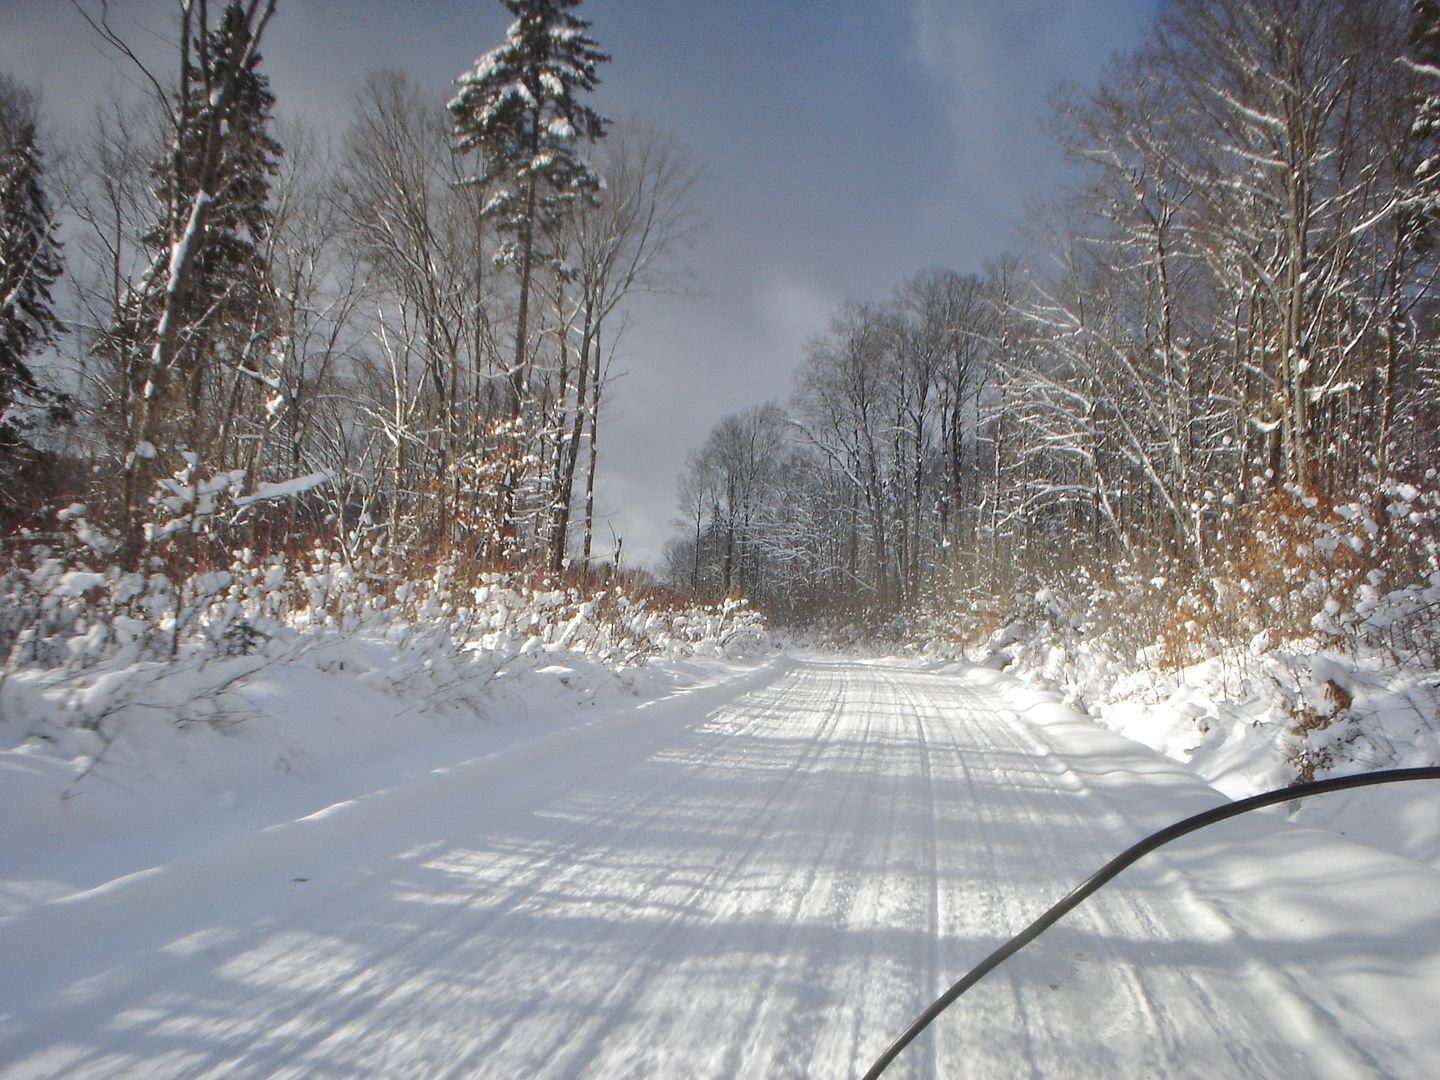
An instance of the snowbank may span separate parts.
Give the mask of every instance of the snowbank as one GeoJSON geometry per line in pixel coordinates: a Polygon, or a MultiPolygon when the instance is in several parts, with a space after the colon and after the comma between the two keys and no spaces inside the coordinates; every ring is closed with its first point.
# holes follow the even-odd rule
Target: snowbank
{"type": "Polygon", "coordinates": [[[0,858],[8,868],[0,915],[157,866],[184,852],[335,807],[391,783],[563,731],[580,730],[604,717],[718,681],[732,681],[776,661],[762,620],[742,604],[667,609],[617,588],[588,593],[491,574],[461,584],[446,572],[384,592],[321,552],[298,577],[291,568],[245,561],[178,586],[112,571],[82,572],[51,563],[7,579],[11,641],[8,666],[0,675],[0,858]]]}
{"type": "MultiPolygon", "coordinates": [[[[1233,799],[1279,788],[1303,778],[1440,764],[1440,678],[1424,663],[1406,662],[1392,652],[1373,647],[1323,648],[1315,638],[1276,644],[1263,636],[1243,648],[1222,648],[1212,657],[1171,672],[1160,669],[1151,651],[1143,651],[1128,665],[1057,613],[1052,597],[1037,597],[1037,607],[1048,608],[1045,617],[998,631],[973,657],[980,666],[1003,670],[1056,690],[1064,700],[1103,725],[1183,764],[1233,799]]],[[[1418,783],[1332,795],[1297,805],[1290,817],[1298,822],[1327,827],[1374,846],[1440,867],[1440,790],[1418,783]]]]}

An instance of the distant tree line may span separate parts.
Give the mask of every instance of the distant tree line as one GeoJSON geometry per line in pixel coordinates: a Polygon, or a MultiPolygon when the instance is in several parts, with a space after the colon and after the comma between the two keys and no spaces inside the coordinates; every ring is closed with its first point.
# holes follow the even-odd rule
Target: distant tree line
{"type": "Polygon", "coordinates": [[[637,123],[612,126],[583,102],[606,59],[575,12],[580,0],[503,0],[514,19],[504,41],[461,78],[448,108],[400,72],[374,72],[358,87],[349,127],[333,139],[300,120],[279,121],[260,46],[283,26],[272,0],[177,3],[171,67],[153,71],[112,25],[106,5],[78,5],[96,36],[135,66],[146,94],[97,104],[93,127],[47,176],[38,147],[36,101],[12,79],[0,79],[0,417],[0,513],[12,535],[36,537],[53,528],[55,510],[84,518],[87,545],[133,569],[161,561],[203,565],[196,538],[207,530],[232,543],[298,548],[322,539],[399,566],[440,557],[553,567],[592,558],[595,464],[610,367],[628,296],[665,285],[691,226],[692,165],[670,139],[637,123]]]}
{"type": "Polygon", "coordinates": [[[692,455],[680,485],[680,529],[666,551],[666,576],[698,592],[746,592],[786,618],[884,616],[935,602],[985,604],[1025,581],[1123,570],[1184,581],[1211,578],[1281,502],[1358,503],[1382,533],[1395,482],[1434,483],[1440,403],[1435,285],[1440,181],[1440,6],[1429,0],[1176,0],[1163,10],[1142,46],[1090,90],[1065,90],[1054,101],[1055,130],[1084,179],[1034,224],[1038,243],[1026,259],[999,258],[980,276],[929,270],[880,303],[847,304],[808,346],[791,401],[726,417],[692,455]]]}

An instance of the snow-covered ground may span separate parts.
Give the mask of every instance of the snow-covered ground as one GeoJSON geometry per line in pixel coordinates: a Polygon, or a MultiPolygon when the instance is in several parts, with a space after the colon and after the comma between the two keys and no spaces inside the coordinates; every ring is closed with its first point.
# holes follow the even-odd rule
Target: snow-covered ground
{"type": "MultiPolygon", "coordinates": [[[[951,981],[1117,852],[1152,830],[1224,799],[1190,770],[1084,718],[1015,679],[986,669],[778,656],[763,661],[664,660],[617,680],[571,660],[492,687],[484,724],[430,712],[334,665],[282,667],[245,681],[249,720],[135,725],[82,781],[56,746],[14,739],[0,757],[0,1072],[7,1076],[855,1076],[951,981]]],[[[1429,866],[1267,812],[1193,835],[1142,862],[972,991],[894,1065],[892,1075],[1429,1077],[1440,1052],[1440,873],[1429,866]]]]}
{"type": "MultiPolygon", "coordinates": [[[[1236,799],[1284,787],[1296,780],[1334,776],[1385,769],[1424,767],[1440,763],[1440,677],[1429,664],[1374,647],[1327,648],[1312,638],[1276,644],[1261,636],[1247,648],[1230,647],[1210,658],[1176,670],[1164,670],[1144,656],[1127,665],[1079,634],[1057,634],[1053,626],[1027,630],[1017,626],[998,633],[974,655],[983,666],[1000,668],[1056,690],[1099,723],[1182,764],[1223,793],[1236,799]]],[[[1358,840],[1440,868],[1440,796],[1428,785],[1406,784],[1306,801],[1291,807],[1292,821],[1327,827],[1358,840]]]]}

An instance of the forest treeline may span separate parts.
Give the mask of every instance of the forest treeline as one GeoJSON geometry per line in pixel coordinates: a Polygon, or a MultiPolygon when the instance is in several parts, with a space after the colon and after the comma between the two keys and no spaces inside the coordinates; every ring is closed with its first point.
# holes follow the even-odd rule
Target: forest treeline
{"type": "Polygon", "coordinates": [[[1036,219],[1025,258],[999,257],[980,275],[925,270],[880,302],[846,304],[809,344],[790,399],[725,417],[692,455],[680,485],[680,529],[666,551],[667,578],[699,592],[745,592],[785,619],[878,621],[928,610],[1001,617],[1014,595],[1056,585],[1085,608],[1103,596],[1115,622],[1149,612],[1133,640],[1154,641],[1161,623],[1227,620],[1229,634],[1294,619],[1302,631],[1344,589],[1436,584],[1434,505],[1440,396],[1435,285],[1440,133],[1440,6],[1428,0],[1185,0],[1166,5],[1139,50],[1116,60],[1099,86],[1057,93],[1053,128],[1081,178],[1036,219]]]}
{"type": "MultiPolygon", "coordinates": [[[[699,598],[748,597],[781,621],[993,627],[1042,591],[1147,643],[1170,636],[1179,651],[1204,649],[1206,634],[1311,629],[1402,608],[1385,626],[1415,627],[1438,608],[1436,288],[1440,192],[1440,6],[1431,0],[1175,0],[1097,86],[1057,93],[1053,125],[1080,178],[1036,215],[1025,256],[997,256],[981,274],[923,270],[882,301],[846,304],[807,346],[791,398],[724,418],[691,457],[680,487],[680,528],[665,555],[667,581],[699,598]]],[[[205,593],[207,569],[319,551],[384,583],[439,566],[550,571],[593,563],[595,477],[614,351],[631,295],[672,285],[693,225],[693,166],[672,140],[637,123],[611,125],[586,103],[607,61],[572,0],[502,0],[514,19],[503,41],[458,78],[449,104],[395,71],[364,78],[348,125],[332,137],[277,116],[261,46],[282,28],[272,0],[178,4],[166,67],[146,66],[100,5],[77,5],[96,39],[133,66],[141,94],[99,103],[89,132],[47,158],[39,106],[23,85],[0,77],[0,516],[16,586],[46,560],[107,576],[115,612],[131,612],[137,589],[205,593]]]]}
{"type": "Polygon", "coordinates": [[[637,122],[611,124],[585,103],[606,60],[571,0],[504,0],[514,20],[504,40],[457,79],[451,102],[395,71],[373,72],[358,85],[348,126],[331,136],[297,118],[281,121],[262,57],[264,41],[285,30],[273,0],[176,4],[165,66],[142,58],[103,5],[77,4],[98,44],[120,56],[145,92],[97,104],[93,125],[52,160],[45,158],[37,99],[13,78],[0,81],[4,270],[0,373],[0,513],[16,559],[43,540],[46,552],[183,577],[234,550],[303,551],[318,545],[402,576],[451,558],[479,566],[557,568],[593,557],[595,471],[612,358],[627,296],[666,284],[691,230],[693,165],[672,139],[637,122]]]}

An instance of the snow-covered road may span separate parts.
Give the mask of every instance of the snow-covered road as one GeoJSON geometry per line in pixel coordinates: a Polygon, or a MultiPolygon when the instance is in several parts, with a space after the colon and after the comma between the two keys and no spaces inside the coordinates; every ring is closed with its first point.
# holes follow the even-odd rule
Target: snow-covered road
{"type": "MultiPolygon", "coordinates": [[[[32,905],[0,922],[0,1072],[7,1076],[626,1077],[854,1077],[952,980],[1121,849],[1158,827],[1221,801],[1187,772],[988,671],[931,671],[892,664],[787,659],[729,692],[703,692],[616,717],[579,738],[551,739],[428,775],[75,895],[32,905]]],[[[1433,1077],[1440,1048],[1440,873],[1271,815],[1252,815],[1190,837],[1140,864],[962,999],[887,1076],[1433,1077]]]]}

